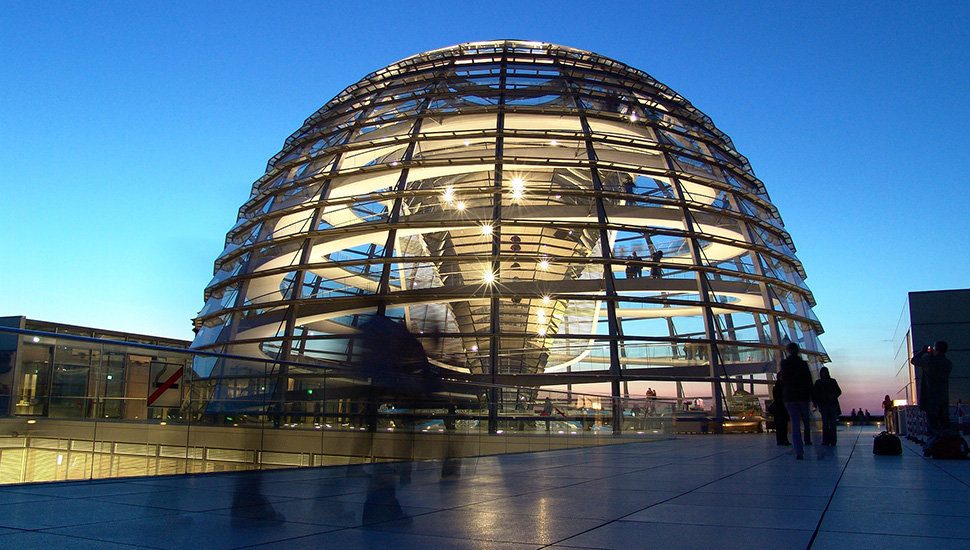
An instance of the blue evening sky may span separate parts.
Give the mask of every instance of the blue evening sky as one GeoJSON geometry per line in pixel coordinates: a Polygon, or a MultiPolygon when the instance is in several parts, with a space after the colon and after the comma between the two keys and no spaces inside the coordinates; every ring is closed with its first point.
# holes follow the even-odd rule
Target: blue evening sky
{"type": "Polygon", "coordinates": [[[969,287],[970,111],[970,2],[911,2],[507,2],[350,2],[6,2],[0,4],[0,191],[0,314],[188,339],[192,338],[190,320],[202,306],[202,292],[238,210],[269,159],[310,114],[367,73],[414,54],[463,42],[501,38],[539,40],[594,51],[645,71],[687,98],[730,137],[763,181],[785,221],[809,276],[834,374],[846,391],[843,408],[866,407],[875,413],[884,394],[895,393],[892,336],[908,291],[969,287]]]}

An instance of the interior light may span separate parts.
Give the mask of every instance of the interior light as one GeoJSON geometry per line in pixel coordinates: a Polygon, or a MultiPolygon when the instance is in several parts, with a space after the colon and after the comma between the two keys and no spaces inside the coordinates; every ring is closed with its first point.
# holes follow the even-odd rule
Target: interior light
{"type": "Polygon", "coordinates": [[[397,161],[392,161],[391,164],[391,166],[398,166],[399,162],[397,161]]]}
{"type": "Polygon", "coordinates": [[[483,276],[484,281],[486,284],[490,284],[494,282],[495,277],[494,273],[490,271],[486,271],[483,276]]]}
{"type": "Polygon", "coordinates": [[[469,146],[470,145],[470,141],[466,140],[463,142],[465,146],[469,146]]]}
{"type": "Polygon", "coordinates": [[[35,424],[37,421],[33,419],[29,420],[27,420],[26,424],[35,424]]]}
{"type": "Polygon", "coordinates": [[[550,143],[552,146],[556,146],[558,144],[557,140],[554,139],[550,141],[550,143]]]}
{"type": "Polygon", "coordinates": [[[630,117],[631,122],[637,122],[638,118],[638,116],[634,113],[635,114],[631,114],[630,117]]]}
{"type": "Polygon", "coordinates": [[[479,351],[479,347],[477,345],[473,345],[471,348],[472,352],[477,352],[479,351]]]}
{"type": "Polygon", "coordinates": [[[543,296],[542,298],[542,302],[545,304],[549,304],[551,301],[551,297],[549,296],[543,296]]]}
{"type": "Polygon", "coordinates": [[[539,265],[541,269],[545,270],[549,268],[549,261],[544,259],[540,261],[539,265]]]}
{"type": "Polygon", "coordinates": [[[514,200],[515,199],[520,199],[523,197],[523,193],[521,189],[514,189],[512,195],[514,200]]]}
{"type": "Polygon", "coordinates": [[[107,380],[112,380],[113,378],[113,376],[111,375],[107,375],[107,380]]]}
{"type": "Polygon", "coordinates": [[[523,178],[519,177],[516,177],[511,180],[511,188],[518,190],[523,190],[525,182],[523,178]]]}
{"type": "Polygon", "coordinates": [[[32,342],[35,343],[36,343],[40,342],[40,338],[35,336],[35,337],[32,338],[32,342]]]}
{"type": "Polygon", "coordinates": [[[492,233],[493,229],[491,224],[483,224],[481,227],[481,233],[484,235],[489,235],[492,233]]]}
{"type": "Polygon", "coordinates": [[[462,201],[458,201],[455,206],[459,211],[463,211],[464,210],[466,206],[464,202],[462,201]]]}
{"type": "Polygon", "coordinates": [[[547,331],[545,327],[540,327],[537,332],[539,336],[543,337],[546,336],[547,331]]]}
{"type": "Polygon", "coordinates": [[[451,202],[453,200],[454,192],[454,188],[452,187],[447,187],[442,195],[442,199],[447,202],[451,202]]]}

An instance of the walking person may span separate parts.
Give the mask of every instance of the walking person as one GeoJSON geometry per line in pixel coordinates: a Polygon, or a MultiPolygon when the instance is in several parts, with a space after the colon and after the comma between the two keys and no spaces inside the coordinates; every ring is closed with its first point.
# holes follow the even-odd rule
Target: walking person
{"type": "Polygon", "coordinates": [[[842,392],[836,380],[832,378],[827,367],[822,367],[819,372],[819,378],[813,386],[812,401],[822,417],[822,445],[835,446],[837,442],[837,424],[841,411],[838,399],[842,392]]]}
{"type": "Polygon", "coordinates": [[[812,396],[813,383],[811,373],[807,364],[799,355],[799,346],[793,342],[787,345],[788,356],[781,361],[781,375],[784,382],[784,388],[783,392],[786,408],[790,416],[791,430],[796,459],[804,460],[803,430],[806,442],[810,441],[810,404],[812,396]]]}
{"type": "Polygon", "coordinates": [[[911,364],[916,367],[917,392],[919,409],[926,413],[929,429],[929,433],[923,448],[925,456],[929,456],[933,446],[942,438],[943,430],[949,428],[949,377],[953,367],[952,362],[945,357],[949,345],[944,341],[936,341],[933,346],[926,347],[917,352],[911,360],[911,364]]]}

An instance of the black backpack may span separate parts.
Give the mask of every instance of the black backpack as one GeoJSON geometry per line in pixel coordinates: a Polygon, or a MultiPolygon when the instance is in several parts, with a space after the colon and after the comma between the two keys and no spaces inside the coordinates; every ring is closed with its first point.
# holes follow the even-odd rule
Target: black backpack
{"type": "Polygon", "coordinates": [[[874,437],[873,450],[873,454],[878,455],[902,455],[902,448],[900,440],[898,437],[885,431],[884,431],[874,437]]]}

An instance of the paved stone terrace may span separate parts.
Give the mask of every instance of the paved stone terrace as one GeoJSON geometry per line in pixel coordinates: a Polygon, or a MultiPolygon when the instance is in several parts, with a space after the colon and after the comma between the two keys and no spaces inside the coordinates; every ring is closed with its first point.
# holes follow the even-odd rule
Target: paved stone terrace
{"type": "Polygon", "coordinates": [[[769,434],[688,436],[676,440],[465,459],[460,465],[460,476],[443,477],[441,463],[416,463],[410,471],[380,467],[341,467],[8,486],[0,487],[0,548],[117,549],[123,548],[192,549],[279,548],[289,550],[333,548],[362,549],[636,549],[640,548],[701,549],[970,549],[970,466],[967,461],[924,460],[918,446],[905,441],[901,458],[871,455],[873,428],[844,428],[833,454],[818,461],[812,453],[799,462],[769,434]]]}

